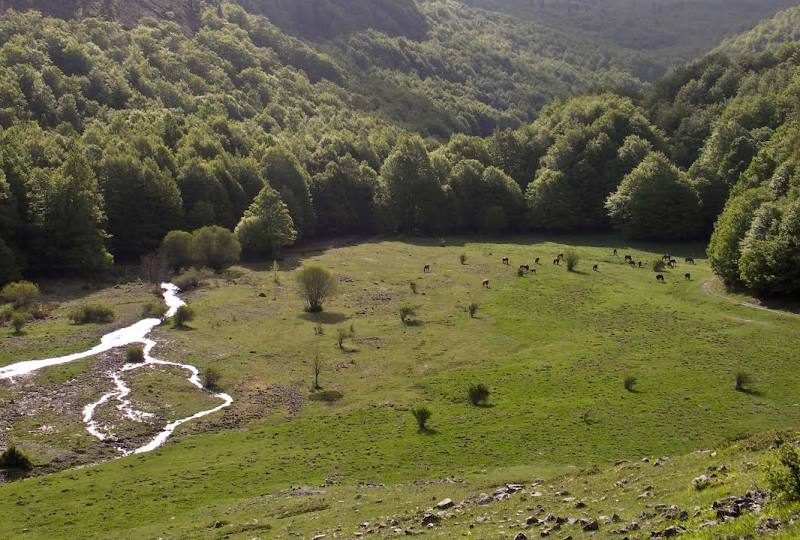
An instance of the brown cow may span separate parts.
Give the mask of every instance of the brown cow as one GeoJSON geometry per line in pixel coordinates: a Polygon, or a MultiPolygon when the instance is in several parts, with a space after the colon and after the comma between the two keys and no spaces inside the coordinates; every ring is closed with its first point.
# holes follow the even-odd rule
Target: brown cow
{"type": "Polygon", "coordinates": [[[510,263],[509,257],[503,257],[502,259],[502,263],[505,265],[509,265],[510,263]]]}
{"type": "Polygon", "coordinates": [[[429,265],[425,265],[423,271],[425,273],[430,273],[431,271],[431,266],[429,265]]]}
{"type": "Polygon", "coordinates": [[[530,266],[528,265],[520,265],[519,269],[526,272],[530,272],[530,266]]]}

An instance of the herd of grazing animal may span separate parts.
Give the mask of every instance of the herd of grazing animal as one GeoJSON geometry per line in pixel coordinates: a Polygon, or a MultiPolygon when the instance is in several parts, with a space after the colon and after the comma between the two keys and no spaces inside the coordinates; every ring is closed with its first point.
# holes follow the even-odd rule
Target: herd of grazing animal
{"type": "MultiPolygon", "coordinates": [[[[540,265],[541,257],[536,257],[534,263],[534,268],[527,264],[520,265],[518,271],[521,276],[524,273],[531,273],[536,274],[536,266],[540,265]]],[[[635,261],[632,255],[624,255],[624,261],[633,268],[644,268],[643,261],[635,261]]],[[[661,259],[669,268],[674,269],[678,263],[670,254],[664,254],[661,259]]],[[[553,265],[559,266],[564,259],[564,254],[560,253],[553,261],[553,265]]],[[[657,282],[662,284],[666,283],[666,278],[663,273],[657,273],[656,278],[657,282]]],[[[482,283],[482,287],[487,289],[490,288],[490,279],[483,279],[482,283]]],[[[694,257],[685,257],[685,262],[692,265],[696,265],[694,257]]],[[[510,266],[510,257],[502,257],[502,264],[506,266],[510,266]]],[[[423,269],[423,273],[431,273],[431,265],[426,264],[423,269]]],[[[688,272],[684,274],[685,281],[692,281],[692,274],[688,272]]],[[[600,272],[600,266],[595,263],[591,269],[595,272],[600,272]]],[[[618,257],[618,249],[613,249],[613,255],[618,257]]]]}

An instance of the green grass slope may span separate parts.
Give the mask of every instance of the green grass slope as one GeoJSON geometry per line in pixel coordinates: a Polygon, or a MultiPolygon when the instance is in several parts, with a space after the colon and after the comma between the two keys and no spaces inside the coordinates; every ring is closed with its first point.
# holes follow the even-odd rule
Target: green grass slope
{"type": "MultiPolygon", "coordinates": [[[[199,315],[189,331],[159,330],[159,356],[217,368],[223,373],[222,388],[236,399],[229,411],[183,426],[164,448],[149,454],[0,486],[0,537],[96,538],[305,536],[342,526],[349,536],[366,519],[427,507],[435,497],[466,497],[503,482],[575,473],[576,468],[605,467],[620,459],[686,454],[749,433],[800,425],[797,397],[800,383],[791,377],[800,343],[796,318],[740,306],[702,285],[712,277],[697,245],[669,247],[676,257],[695,256],[700,264],[665,272],[666,284],[658,284],[648,264],[666,248],[652,245],[628,246],[612,237],[570,239],[520,238],[510,242],[451,239],[447,244],[380,241],[291,255],[282,265],[277,279],[264,267],[247,268],[186,296],[199,315]],[[310,262],[334,270],[341,290],[321,315],[305,314],[291,271],[310,262]],[[321,385],[344,395],[334,404],[310,400],[311,361],[318,352],[323,361],[321,385]],[[492,390],[489,407],[474,408],[466,401],[466,387],[473,382],[485,382],[492,390]],[[408,409],[422,403],[433,411],[430,434],[419,434],[408,409]],[[572,244],[582,258],[575,273],[551,262],[572,244]],[[747,371],[757,380],[750,392],[736,392],[733,378],[738,371],[747,371]],[[416,306],[416,324],[403,325],[398,314],[402,305],[416,306]],[[356,335],[340,350],[336,344],[336,330],[353,326],[356,335]],[[535,256],[542,259],[536,275],[516,276],[518,264],[532,264],[535,256]],[[630,268],[621,259],[626,253],[645,263],[646,269],[630,268]],[[626,391],[622,381],[628,374],[638,379],[635,393],[626,391]],[[473,301],[480,305],[476,318],[470,320],[465,307],[473,301]],[[465,483],[442,482],[452,476],[465,483]]],[[[36,342],[22,339],[14,350],[4,353],[4,361],[27,359],[36,342]]],[[[134,395],[134,402],[158,403],[158,395],[134,395]]],[[[64,444],[37,436],[36,445],[64,444]]],[[[15,442],[28,449],[23,432],[15,442]]]]}

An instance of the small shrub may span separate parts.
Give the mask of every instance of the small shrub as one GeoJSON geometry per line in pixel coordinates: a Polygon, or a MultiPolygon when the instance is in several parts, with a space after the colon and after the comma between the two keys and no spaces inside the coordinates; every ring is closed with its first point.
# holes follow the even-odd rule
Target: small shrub
{"type": "Polygon", "coordinates": [[[190,268],[177,277],[175,279],[173,283],[182,291],[187,291],[200,288],[206,285],[208,278],[213,274],[208,268],[202,268],[198,269],[194,268],[190,268]]]}
{"type": "Polygon", "coordinates": [[[14,335],[21,335],[23,329],[28,322],[29,316],[27,313],[20,311],[14,311],[11,316],[11,324],[14,330],[14,335]]]}
{"type": "Polygon", "coordinates": [[[273,281],[274,284],[279,285],[280,283],[279,270],[279,266],[277,261],[273,261],[272,265],[273,281]]]}
{"type": "Polygon", "coordinates": [[[307,304],[306,311],[313,313],[321,312],[325,301],[336,292],[337,284],[336,280],[332,273],[325,269],[318,266],[306,266],[297,271],[296,278],[297,283],[300,289],[301,296],[306,300],[307,304]]]}
{"type": "Polygon", "coordinates": [[[427,408],[423,406],[418,406],[411,409],[411,414],[415,419],[417,423],[418,427],[420,431],[427,431],[427,423],[431,416],[432,416],[432,412],[427,408]]]}
{"type": "Polygon", "coordinates": [[[468,398],[471,403],[476,406],[481,405],[485,405],[488,401],[490,393],[488,386],[482,383],[476,384],[471,384],[468,389],[468,398]]]}
{"type": "Polygon", "coordinates": [[[467,255],[463,254],[462,253],[459,257],[459,260],[461,265],[465,265],[467,262],[467,255]]]}
{"type": "Polygon", "coordinates": [[[624,379],[624,388],[629,392],[634,392],[636,383],[637,383],[637,378],[633,376],[626,376],[624,379]]]}
{"type": "Polygon", "coordinates": [[[354,333],[352,329],[350,330],[343,328],[337,328],[337,344],[340,350],[344,350],[344,343],[348,338],[352,337],[354,333]]]}
{"type": "Polygon", "coordinates": [[[68,316],[71,321],[77,325],[90,324],[102,324],[112,322],[115,317],[113,310],[105,306],[98,304],[87,304],[73,309],[68,316]]]}
{"type": "Polygon", "coordinates": [[[413,306],[407,305],[401,306],[399,313],[401,320],[404,324],[408,324],[412,321],[412,317],[416,317],[416,310],[413,306]]]}
{"type": "Polygon", "coordinates": [[[477,313],[479,309],[479,305],[476,303],[472,303],[468,305],[468,310],[470,317],[470,318],[474,318],[477,313]]]}
{"type": "Polygon", "coordinates": [[[743,372],[738,372],[735,377],[735,389],[738,391],[743,391],[747,390],[749,385],[752,384],[753,380],[752,376],[750,374],[743,372]]]}
{"type": "Polygon", "coordinates": [[[126,362],[130,364],[137,364],[145,362],[144,346],[141,344],[132,344],[127,347],[126,352],[126,362]]]}
{"type": "Polygon", "coordinates": [[[568,271],[573,272],[577,267],[580,261],[580,257],[576,251],[572,249],[565,251],[564,261],[565,260],[568,271]]]}
{"type": "Polygon", "coordinates": [[[146,318],[156,318],[160,319],[164,317],[168,309],[163,303],[157,302],[147,302],[143,307],[142,312],[142,316],[146,318]]]}
{"type": "Polygon", "coordinates": [[[173,324],[175,328],[186,328],[187,323],[193,321],[195,314],[193,309],[187,305],[182,305],[177,309],[175,314],[173,317],[173,324]]]}
{"type": "Polygon", "coordinates": [[[653,259],[651,266],[653,271],[656,272],[662,272],[666,270],[666,264],[663,260],[659,259],[655,259],[654,261],[653,259]]]}
{"type": "Polygon", "coordinates": [[[784,443],[771,457],[767,462],[766,473],[766,479],[773,496],[786,502],[791,502],[800,501],[800,454],[797,449],[790,445],[784,443]]]}
{"type": "Polygon", "coordinates": [[[209,390],[219,390],[219,383],[222,378],[221,373],[216,369],[212,367],[208,367],[203,370],[202,375],[202,383],[204,387],[209,390]]]}
{"type": "Polygon", "coordinates": [[[315,392],[310,395],[308,399],[315,401],[330,402],[334,402],[339,400],[343,398],[343,393],[335,390],[322,390],[324,391],[315,392]]]}
{"type": "Polygon", "coordinates": [[[38,297],[40,293],[39,287],[35,284],[27,281],[20,281],[5,285],[0,292],[0,297],[5,302],[11,303],[16,309],[26,307],[33,303],[38,297]]]}
{"type": "Polygon", "coordinates": [[[411,291],[413,294],[417,294],[418,292],[417,287],[417,283],[414,281],[410,281],[409,284],[411,291]]]}
{"type": "Polygon", "coordinates": [[[22,471],[30,471],[34,466],[28,457],[14,446],[9,446],[0,456],[0,468],[4,469],[22,471]]]}

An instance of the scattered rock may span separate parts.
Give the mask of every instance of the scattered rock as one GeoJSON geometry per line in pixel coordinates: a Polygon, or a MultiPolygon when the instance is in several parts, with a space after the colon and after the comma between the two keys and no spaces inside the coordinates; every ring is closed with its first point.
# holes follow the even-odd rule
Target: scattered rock
{"type": "Polygon", "coordinates": [[[454,506],[454,502],[450,499],[446,498],[436,504],[436,508],[440,510],[445,510],[450,508],[454,506]]]}
{"type": "Polygon", "coordinates": [[[597,519],[581,518],[579,522],[583,531],[595,531],[599,530],[599,523],[597,519]]]}

